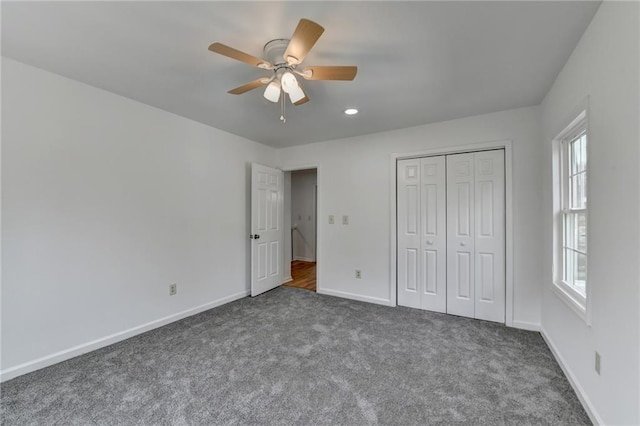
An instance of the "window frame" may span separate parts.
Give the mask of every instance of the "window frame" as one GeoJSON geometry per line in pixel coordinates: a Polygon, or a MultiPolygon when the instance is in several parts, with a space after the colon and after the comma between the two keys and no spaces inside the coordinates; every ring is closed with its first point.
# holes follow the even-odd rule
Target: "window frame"
{"type": "MultiPolygon", "coordinates": [[[[590,286],[588,277],[590,228],[588,207],[589,199],[589,167],[591,139],[588,122],[588,110],[586,100],[565,123],[567,123],[554,139],[554,174],[553,185],[554,203],[553,250],[553,271],[552,288],[557,295],[581,318],[590,326],[590,286]],[[565,240],[566,236],[566,215],[575,213],[584,213],[586,224],[586,265],[585,290],[583,294],[572,284],[565,281],[565,272],[567,265],[565,258],[566,250],[565,240]],[[584,208],[571,208],[570,199],[569,177],[571,173],[570,166],[570,144],[583,135],[586,134],[586,157],[585,172],[586,187],[584,208]]],[[[575,252],[576,248],[569,248],[575,252]]]]}

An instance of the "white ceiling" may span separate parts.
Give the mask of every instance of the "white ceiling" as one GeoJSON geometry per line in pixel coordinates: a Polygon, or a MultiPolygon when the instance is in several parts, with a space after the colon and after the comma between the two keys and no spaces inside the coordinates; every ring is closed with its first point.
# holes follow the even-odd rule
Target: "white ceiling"
{"type": "Polygon", "coordinates": [[[282,147],[384,131],[496,111],[539,104],[588,25],[600,3],[572,1],[545,2],[185,2],[2,2],[2,55],[95,86],[274,147],[282,147]],[[208,51],[209,44],[218,41],[259,57],[265,42],[275,38],[289,38],[302,16],[323,25],[325,32],[302,65],[357,65],[360,69],[354,82],[302,81],[311,102],[298,107],[288,106],[285,126],[279,120],[279,106],[264,100],[260,88],[240,96],[226,94],[227,90],[269,73],[208,51]],[[344,116],[343,109],[354,106],[361,111],[356,117],[344,116]]]}

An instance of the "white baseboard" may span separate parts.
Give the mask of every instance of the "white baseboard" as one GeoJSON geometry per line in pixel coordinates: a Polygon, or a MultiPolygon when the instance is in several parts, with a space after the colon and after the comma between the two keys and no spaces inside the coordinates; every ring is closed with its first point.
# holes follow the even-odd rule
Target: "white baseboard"
{"type": "Polygon", "coordinates": [[[0,383],[11,379],[81,355],[124,340],[137,335],[213,308],[248,296],[250,292],[244,291],[162,318],[101,338],[67,349],[9,368],[4,370],[0,371],[0,383]]]}
{"type": "Polygon", "coordinates": [[[295,256],[294,259],[296,261],[314,262],[317,261],[313,258],[311,258],[305,257],[295,256]]]}
{"type": "Polygon", "coordinates": [[[334,290],[326,289],[322,289],[318,288],[316,293],[327,295],[339,297],[354,300],[371,303],[387,306],[392,306],[391,301],[387,299],[378,298],[376,297],[366,296],[345,292],[334,290]]]}
{"type": "Polygon", "coordinates": [[[533,323],[531,322],[514,320],[511,325],[514,328],[538,332],[540,332],[540,324],[538,323],[533,323]]]}
{"type": "Polygon", "coordinates": [[[290,275],[289,277],[285,277],[282,282],[282,284],[286,284],[285,283],[293,281],[293,279],[290,275]]]}
{"type": "Polygon", "coordinates": [[[595,409],[583,388],[581,387],[572,371],[547,334],[544,327],[540,326],[540,333],[568,380],[589,417],[592,422],[596,425],[604,425],[604,422],[595,409]]]}

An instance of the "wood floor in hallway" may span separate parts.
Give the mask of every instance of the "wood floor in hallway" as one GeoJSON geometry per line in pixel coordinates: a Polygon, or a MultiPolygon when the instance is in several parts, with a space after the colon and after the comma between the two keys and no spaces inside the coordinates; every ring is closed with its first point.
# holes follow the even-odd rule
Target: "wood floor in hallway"
{"type": "Polygon", "coordinates": [[[316,292],[316,262],[296,261],[292,261],[291,268],[292,279],[294,280],[284,284],[286,286],[300,288],[316,292]]]}

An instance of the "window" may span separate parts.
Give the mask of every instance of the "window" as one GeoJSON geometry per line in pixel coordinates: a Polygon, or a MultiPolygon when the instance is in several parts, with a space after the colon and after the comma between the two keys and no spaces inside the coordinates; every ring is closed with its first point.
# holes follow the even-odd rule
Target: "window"
{"type": "Polygon", "coordinates": [[[563,281],[577,291],[586,298],[587,254],[587,240],[586,236],[587,230],[586,215],[587,211],[586,180],[586,148],[587,140],[586,129],[581,129],[580,133],[569,140],[563,142],[563,153],[566,160],[563,175],[563,206],[562,210],[563,218],[563,281]]]}
{"type": "Polygon", "coordinates": [[[587,212],[588,208],[587,189],[587,146],[588,140],[586,110],[583,110],[556,138],[558,164],[556,170],[555,187],[557,220],[554,237],[556,244],[555,256],[556,262],[554,281],[556,287],[581,314],[586,314],[588,259],[587,237],[588,233],[587,212]]]}

